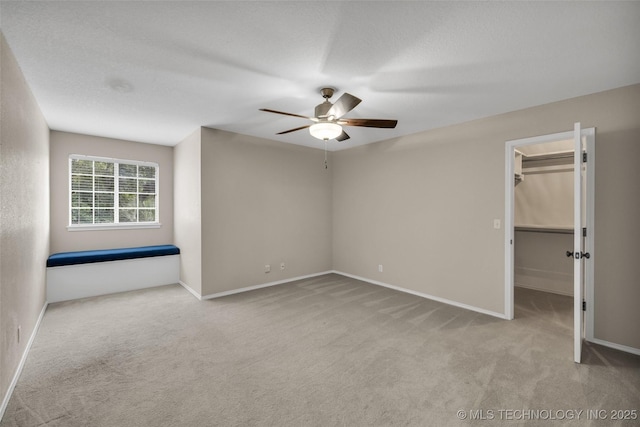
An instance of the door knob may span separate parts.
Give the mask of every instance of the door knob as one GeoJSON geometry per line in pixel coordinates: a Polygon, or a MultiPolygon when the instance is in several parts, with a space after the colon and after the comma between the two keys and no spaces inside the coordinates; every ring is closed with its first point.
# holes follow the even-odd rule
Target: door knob
{"type": "Polygon", "coordinates": [[[573,257],[576,259],[586,258],[589,259],[590,257],[590,253],[586,252],[578,252],[566,251],[566,256],[569,257],[573,257]]]}

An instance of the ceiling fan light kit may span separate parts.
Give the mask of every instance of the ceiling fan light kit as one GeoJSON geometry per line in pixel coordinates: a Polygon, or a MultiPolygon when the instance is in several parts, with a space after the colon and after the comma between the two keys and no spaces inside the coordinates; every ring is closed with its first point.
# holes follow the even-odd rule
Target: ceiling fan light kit
{"type": "Polygon", "coordinates": [[[380,119],[355,119],[341,118],[347,113],[357,106],[362,100],[346,92],[332,104],[328,99],[332,97],[335,90],[334,88],[324,87],[320,91],[325,101],[316,106],[314,112],[316,117],[311,117],[269,109],[259,109],[263,111],[278,114],[302,118],[310,120],[315,124],[303,126],[276,133],[281,135],[308,128],[311,135],[318,139],[326,141],[334,139],[338,141],[343,141],[350,138],[348,134],[342,129],[342,126],[351,126],[381,128],[395,128],[398,120],[380,119]]]}
{"type": "Polygon", "coordinates": [[[314,137],[321,140],[329,140],[337,138],[342,132],[342,127],[336,123],[326,122],[320,122],[322,123],[317,123],[310,126],[309,129],[310,134],[314,137]]]}

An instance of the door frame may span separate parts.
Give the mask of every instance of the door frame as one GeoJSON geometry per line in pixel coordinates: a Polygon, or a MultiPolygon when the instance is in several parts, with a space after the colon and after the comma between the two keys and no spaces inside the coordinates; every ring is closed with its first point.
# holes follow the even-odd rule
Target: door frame
{"type": "MultiPolygon", "coordinates": [[[[515,200],[514,191],[515,187],[514,178],[515,151],[517,147],[561,140],[574,140],[574,130],[565,132],[531,137],[507,141],[505,145],[505,234],[504,249],[505,257],[504,313],[506,318],[510,320],[514,319],[514,225],[515,200]]],[[[581,137],[586,138],[586,150],[588,154],[588,165],[586,179],[586,200],[585,207],[587,235],[585,241],[585,250],[591,254],[590,262],[585,262],[585,288],[584,297],[587,305],[584,338],[588,341],[593,341],[594,319],[594,291],[593,287],[594,277],[594,260],[595,251],[594,247],[595,179],[595,128],[581,129],[581,137]]]]}

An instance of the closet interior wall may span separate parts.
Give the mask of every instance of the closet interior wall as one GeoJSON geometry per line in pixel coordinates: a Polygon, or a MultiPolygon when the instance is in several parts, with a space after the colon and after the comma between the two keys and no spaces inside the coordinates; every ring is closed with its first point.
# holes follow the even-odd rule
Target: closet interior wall
{"type": "Polygon", "coordinates": [[[573,295],[573,262],[564,254],[573,247],[573,150],[572,141],[558,141],[556,142],[519,147],[516,156],[522,157],[522,173],[516,181],[515,193],[514,274],[514,285],[564,295],[573,295]]]}

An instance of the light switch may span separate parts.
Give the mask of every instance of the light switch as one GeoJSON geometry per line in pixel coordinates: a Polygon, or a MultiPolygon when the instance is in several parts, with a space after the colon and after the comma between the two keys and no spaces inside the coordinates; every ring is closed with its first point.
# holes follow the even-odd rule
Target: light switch
{"type": "Polygon", "coordinates": [[[493,221],[493,225],[494,229],[500,229],[501,227],[501,220],[499,219],[494,219],[493,221]]]}

